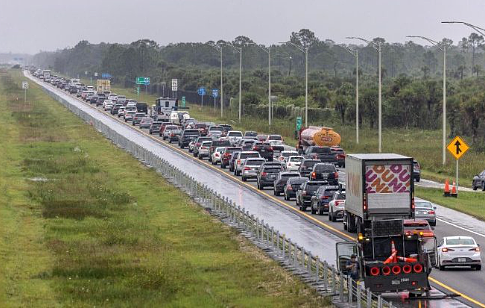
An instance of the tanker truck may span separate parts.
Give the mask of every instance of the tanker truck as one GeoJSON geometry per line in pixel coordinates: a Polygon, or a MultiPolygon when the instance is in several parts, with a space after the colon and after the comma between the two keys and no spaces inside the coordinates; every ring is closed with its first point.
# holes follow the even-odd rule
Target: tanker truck
{"type": "Polygon", "coordinates": [[[332,128],[326,127],[312,126],[300,129],[298,136],[298,140],[297,149],[301,151],[305,151],[307,147],[312,146],[330,146],[328,147],[337,146],[340,144],[341,138],[339,134],[335,132],[332,128]]]}

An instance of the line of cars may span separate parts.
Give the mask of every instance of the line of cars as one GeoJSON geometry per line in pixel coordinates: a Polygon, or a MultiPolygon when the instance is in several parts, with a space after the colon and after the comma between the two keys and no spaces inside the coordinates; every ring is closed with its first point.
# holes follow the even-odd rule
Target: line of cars
{"type": "MultiPolygon", "coordinates": [[[[237,176],[241,176],[242,181],[255,180],[259,189],[271,188],[276,196],[283,194],[285,200],[294,199],[297,207],[304,212],[309,208],[312,214],[327,214],[330,221],[342,220],[346,197],[345,185],[339,184],[337,165],[342,165],[341,157],[345,154],[341,148],[320,146],[309,147],[303,152],[298,152],[286,145],[280,135],[262,135],[252,131],[235,131],[229,124],[199,123],[189,118],[182,119],[176,124],[166,119],[158,119],[156,115],[149,117],[146,111],[146,106],[135,101],[112,93],[95,93],[92,87],[82,85],[77,79],[66,80],[53,75],[48,82],[90,103],[95,104],[114,116],[123,117],[124,121],[148,130],[150,134],[158,134],[165,140],[178,143],[180,148],[186,148],[196,157],[203,159],[207,158],[213,165],[219,164],[223,169],[227,168],[237,176]]],[[[456,237],[443,237],[436,250],[436,266],[443,270],[447,267],[468,265],[477,270],[481,269],[480,247],[472,237],[460,236],[456,237]]],[[[421,232],[434,239],[434,234],[431,227],[436,225],[435,207],[429,202],[422,200],[416,200],[415,219],[405,221],[404,225],[408,232],[421,232]]],[[[419,182],[420,165],[414,162],[413,177],[419,182]]]]}

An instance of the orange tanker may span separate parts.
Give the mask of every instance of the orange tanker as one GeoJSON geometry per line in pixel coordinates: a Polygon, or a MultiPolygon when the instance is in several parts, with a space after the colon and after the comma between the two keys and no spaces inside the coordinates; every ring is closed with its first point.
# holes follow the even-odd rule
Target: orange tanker
{"type": "Polygon", "coordinates": [[[335,132],[332,128],[327,127],[309,126],[309,127],[301,129],[299,135],[298,148],[304,151],[308,146],[337,146],[340,144],[341,138],[339,134],[335,132]]]}

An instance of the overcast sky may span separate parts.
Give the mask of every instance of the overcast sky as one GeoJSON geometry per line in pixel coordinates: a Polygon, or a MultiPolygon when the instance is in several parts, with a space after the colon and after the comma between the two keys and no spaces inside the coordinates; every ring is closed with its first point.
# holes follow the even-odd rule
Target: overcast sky
{"type": "Polygon", "coordinates": [[[258,43],[269,44],[287,40],[292,31],[307,28],[315,32],[320,39],[331,39],[337,42],[347,42],[345,36],[361,36],[365,38],[382,37],[391,42],[405,42],[405,35],[423,35],[438,40],[444,37],[451,38],[455,43],[472,30],[462,25],[444,25],[439,22],[446,20],[460,20],[485,28],[485,0],[359,0],[352,1],[340,0],[141,0],[83,0],[79,1],[65,0],[0,0],[0,52],[20,52],[35,53],[41,50],[54,50],[74,45],[82,39],[93,43],[106,42],[128,43],[143,38],[152,39],[162,45],[179,42],[203,42],[220,39],[231,40],[239,35],[246,35],[258,43]]]}

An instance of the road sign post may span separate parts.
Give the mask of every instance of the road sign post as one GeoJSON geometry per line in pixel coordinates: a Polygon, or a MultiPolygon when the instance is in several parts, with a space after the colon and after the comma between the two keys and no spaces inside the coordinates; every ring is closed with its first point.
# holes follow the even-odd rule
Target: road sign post
{"type": "Polygon", "coordinates": [[[200,87],[199,86],[198,93],[201,97],[201,105],[203,108],[204,104],[204,95],[206,94],[206,90],[205,87],[200,87]]]}
{"type": "Polygon", "coordinates": [[[214,99],[214,108],[216,108],[216,100],[218,96],[219,92],[219,90],[217,89],[212,89],[212,96],[214,99]]]}
{"type": "Polygon", "coordinates": [[[172,79],[172,92],[176,92],[175,93],[174,97],[177,97],[178,85],[178,80],[176,79],[172,79]]]}
{"type": "Polygon", "coordinates": [[[456,161],[456,188],[458,194],[459,178],[459,159],[468,151],[469,147],[463,139],[458,136],[456,136],[449,144],[447,147],[448,151],[453,155],[456,161]]]}
{"type": "Polygon", "coordinates": [[[24,103],[26,103],[27,90],[29,87],[29,83],[26,81],[22,81],[22,89],[24,89],[24,103]]]}

